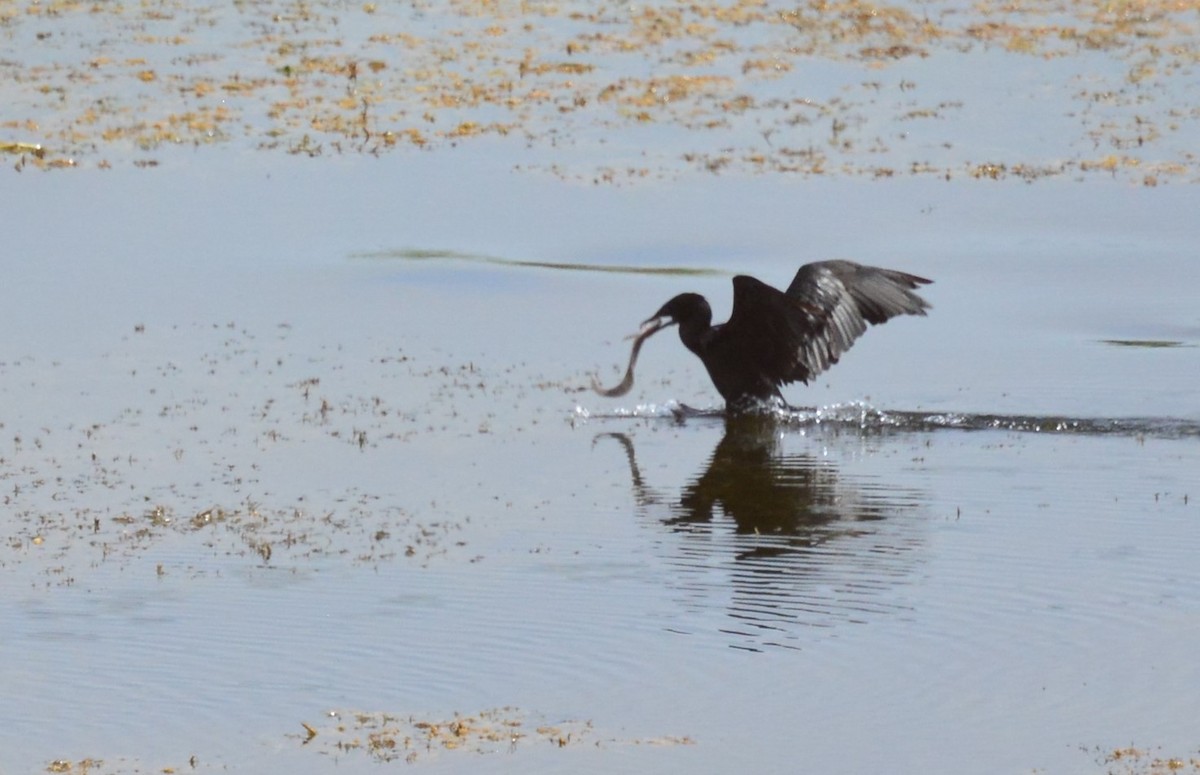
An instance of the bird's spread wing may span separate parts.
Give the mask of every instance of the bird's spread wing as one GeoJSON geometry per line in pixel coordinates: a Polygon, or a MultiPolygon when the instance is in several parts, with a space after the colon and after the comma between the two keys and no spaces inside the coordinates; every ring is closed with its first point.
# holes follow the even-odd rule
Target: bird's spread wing
{"type": "Polygon", "coordinates": [[[799,378],[791,376],[797,367],[799,350],[808,337],[807,333],[813,326],[813,315],[798,302],[780,291],[752,277],[741,275],[733,279],[733,303],[730,319],[719,329],[722,346],[736,351],[731,357],[743,370],[754,372],[740,376],[750,382],[778,386],[799,378]]]}
{"type": "Polygon", "coordinates": [[[900,314],[924,315],[929,305],[911,290],[930,280],[901,272],[858,265],[847,261],[827,261],[802,265],[785,293],[747,276],[734,277],[734,308],[725,331],[729,341],[736,341],[746,348],[744,356],[755,363],[761,375],[777,386],[795,381],[807,381],[832,366],[866,329],[868,324],[880,324],[900,314]]]}

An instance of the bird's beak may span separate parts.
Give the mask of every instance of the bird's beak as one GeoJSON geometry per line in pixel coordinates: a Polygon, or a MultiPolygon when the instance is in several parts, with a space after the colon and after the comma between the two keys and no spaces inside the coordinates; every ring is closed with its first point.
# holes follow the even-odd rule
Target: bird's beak
{"type": "Polygon", "coordinates": [[[667,315],[661,315],[652,317],[643,322],[638,331],[626,337],[625,340],[636,339],[644,339],[664,328],[677,323],[674,319],[667,315]]]}

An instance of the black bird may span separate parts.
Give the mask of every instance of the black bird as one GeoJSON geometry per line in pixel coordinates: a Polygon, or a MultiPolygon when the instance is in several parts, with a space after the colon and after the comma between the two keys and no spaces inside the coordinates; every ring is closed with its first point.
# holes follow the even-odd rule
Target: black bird
{"type": "Polygon", "coordinates": [[[715,386],[731,409],[743,408],[775,398],[783,399],[780,386],[798,381],[805,383],[836,363],[870,324],[880,324],[900,314],[925,315],[930,305],[912,290],[931,281],[916,275],[839,260],[810,263],[800,267],[786,291],[780,291],[752,277],[740,275],[733,278],[734,295],[731,316],[726,323],[712,326],[712,311],[704,296],[687,292],[671,299],[643,323],[637,334],[624,380],[617,387],[606,390],[593,380],[593,387],[603,395],[618,396],[628,392],[633,382],[633,370],[641,344],[650,336],[665,327],[678,323],[681,342],[702,360],[715,386]]]}

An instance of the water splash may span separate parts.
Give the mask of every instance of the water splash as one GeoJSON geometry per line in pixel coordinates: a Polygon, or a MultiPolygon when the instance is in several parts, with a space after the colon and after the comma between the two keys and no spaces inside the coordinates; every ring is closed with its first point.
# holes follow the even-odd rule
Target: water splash
{"type": "MultiPolygon", "coordinates": [[[[1109,435],[1162,438],[1200,438],[1200,420],[1169,417],[1075,417],[1056,415],[1014,415],[960,412],[931,412],[878,409],[865,402],[846,402],[811,408],[786,407],[779,404],[765,404],[754,409],[754,413],[772,416],[783,425],[798,428],[828,427],[866,432],[930,432],[938,430],[981,431],[1003,431],[1046,434],[1109,435]]],[[[664,419],[680,422],[692,419],[725,418],[724,409],[695,409],[673,401],[662,404],[640,404],[630,409],[621,408],[605,413],[595,413],[581,406],[575,406],[574,416],[576,420],[638,419],[664,419]]]]}

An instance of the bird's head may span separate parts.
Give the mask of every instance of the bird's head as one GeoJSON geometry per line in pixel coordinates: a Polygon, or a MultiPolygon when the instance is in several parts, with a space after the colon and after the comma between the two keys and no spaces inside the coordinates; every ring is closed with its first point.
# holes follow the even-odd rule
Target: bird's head
{"type": "Polygon", "coordinates": [[[694,322],[706,326],[710,323],[712,314],[710,306],[704,297],[695,293],[684,293],[674,297],[665,304],[652,316],[644,321],[638,335],[647,335],[674,324],[679,324],[685,327],[694,322]]]}

